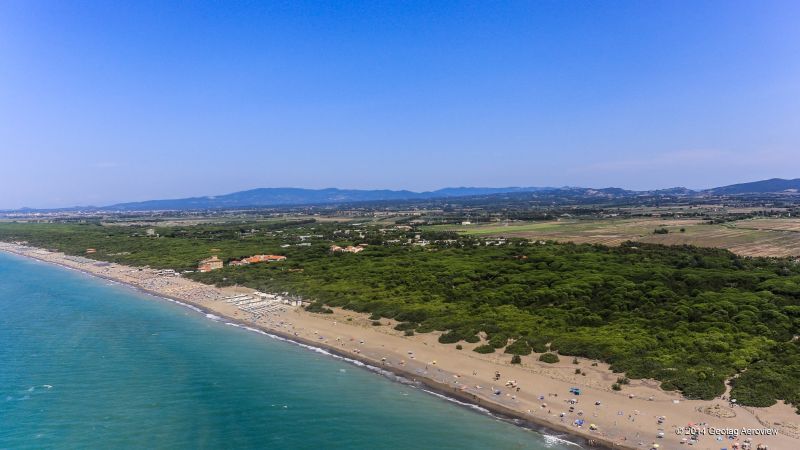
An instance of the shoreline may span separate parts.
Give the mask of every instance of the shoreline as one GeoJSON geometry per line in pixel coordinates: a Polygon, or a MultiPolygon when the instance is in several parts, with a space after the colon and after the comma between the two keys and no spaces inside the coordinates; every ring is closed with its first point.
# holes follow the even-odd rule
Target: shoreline
{"type": "Polygon", "coordinates": [[[20,257],[54,265],[64,269],[76,271],[87,276],[113,282],[139,293],[175,303],[199,313],[216,317],[223,323],[312,350],[321,350],[328,355],[387,378],[391,381],[412,386],[449,402],[476,412],[540,434],[545,439],[554,439],[579,448],[588,447],[602,449],[632,449],[636,447],[624,447],[595,438],[595,444],[590,444],[590,440],[583,436],[578,435],[565,428],[560,430],[548,424],[533,421],[508,408],[497,404],[477,402],[464,393],[436,381],[393,366],[381,368],[380,363],[368,358],[343,352],[335,347],[315,342],[277,330],[236,318],[209,308],[202,304],[150,290],[112,278],[77,268],[0,248],[0,251],[20,257]],[[393,380],[388,374],[394,375],[393,380]],[[557,432],[563,435],[552,434],[557,432]]]}
{"type": "MultiPolygon", "coordinates": [[[[236,317],[239,313],[230,305],[226,306],[216,300],[205,301],[182,297],[163,290],[151,289],[126,280],[123,276],[106,273],[100,268],[111,266],[122,271],[137,273],[144,269],[111,263],[100,265],[101,261],[92,261],[88,263],[67,259],[72,257],[65,255],[31,247],[16,246],[12,244],[0,243],[0,250],[22,257],[57,265],[63,268],[76,270],[84,274],[116,283],[154,297],[174,302],[209,316],[214,316],[231,325],[240,327],[311,349],[322,352],[355,365],[363,366],[367,369],[404,384],[409,384],[464,407],[475,410],[495,418],[542,434],[544,438],[554,438],[579,447],[626,449],[650,448],[652,444],[644,443],[647,441],[660,444],[661,448],[681,448],[677,446],[671,446],[666,440],[646,439],[642,437],[639,443],[626,437],[633,427],[629,424],[619,427],[620,432],[615,432],[616,438],[569,425],[570,422],[565,422],[563,412],[560,420],[548,410],[546,416],[537,415],[529,408],[526,413],[523,405],[512,396],[517,405],[502,404],[503,397],[485,396],[486,392],[468,391],[468,384],[459,384],[458,380],[452,383],[445,381],[453,371],[442,372],[443,363],[433,368],[443,376],[441,381],[436,378],[436,374],[431,375],[427,372],[429,367],[426,363],[424,376],[419,368],[416,372],[411,369],[411,362],[405,367],[405,361],[399,362],[404,367],[388,363],[386,357],[380,358],[366,355],[361,351],[347,351],[342,343],[340,348],[335,343],[319,342],[323,339],[320,334],[317,341],[312,338],[317,334],[305,336],[282,329],[285,325],[282,320],[279,326],[271,326],[259,320],[236,317]]],[[[305,321],[303,325],[310,323],[314,328],[322,330],[324,325],[330,327],[331,317],[320,317],[311,313],[295,311],[279,318],[296,321],[301,315],[305,321]]],[[[337,333],[343,328],[351,328],[347,332],[359,332],[363,334],[375,334],[368,339],[374,340],[379,333],[366,327],[360,330],[354,325],[348,325],[344,322],[333,328],[337,333]]],[[[455,350],[448,350],[452,353],[446,356],[459,357],[459,363],[478,364],[474,361],[464,361],[471,359],[476,359],[487,363],[486,358],[482,359],[468,353],[459,353],[455,350]]],[[[770,449],[795,448],[800,442],[790,443],[792,437],[780,436],[781,446],[770,440],[770,449]]],[[[183,284],[207,290],[212,289],[224,295],[225,290],[180,278],[183,284]]],[[[695,448],[717,449],[730,444],[729,442],[708,442],[711,446],[695,444],[695,448]]],[[[374,346],[364,346],[364,350],[387,352],[381,354],[397,356],[386,349],[374,346]]],[[[513,370],[506,364],[501,365],[498,360],[492,367],[505,372],[513,370]]],[[[439,353],[433,353],[442,361],[445,356],[442,349],[439,353]]],[[[533,374],[536,382],[543,382],[542,375],[533,374]]],[[[684,403],[696,402],[708,404],[710,402],[681,400],[684,403]]],[[[600,419],[592,419],[587,416],[586,422],[594,421],[601,423],[600,419]]],[[[326,335],[333,332],[330,328],[323,331],[326,335]]],[[[296,328],[290,323],[292,329],[305,330],[305,328],[296,328]]],[[[455,374],[452,376],[466,378],[466,376],[455,374]]],[[[672,411],[665,411],[667,415],[672,415],[672,411]]],[[[547,402],[552,401],[549,393],[547,402]]],[[[438,349],[424,348],[425,351],[438,349]]],[[[431,364],[437,365],[435,358],[431,364]]],[[[542,413],[546,405],[542,403],[542,413]]],[[[635,414],[639,416],[639,411],[635,409],[635,414]]],[[[458,372],[465,373],[462,367],[458,372]]],[[[667,406],[663,409],[676,409],[667,406]]],[[[671,434],[666,437],[675,439],[671,434]]],[[[338,322],[334,321],[332,325],[336,326],[338,322]]],[[[420,342],[427,347],[427,342],[420,342]]],[[[662,415],[662,408],[657,411],[662,415]]],[[[618,424],[615,416],[614,425],[618,424]]],[[[619,420],[625,419],[621,414],[619,420]]],[[[630,421],[635,422],[636,416],[630,421]]],[[[587,391],[585,397],[591,394],[587,391]]],[[[596,412],[593,417],[599,417],[596,412]]],[[[410,346],[407,341],[403,344],[410,346]]],[[[414,361],[415,365],[421,361],[414,361]]],[[[639,438],[638,431],[635,438],[639,438]]],[[[636,424],[641,429],[642,425],[636,424]]]]}

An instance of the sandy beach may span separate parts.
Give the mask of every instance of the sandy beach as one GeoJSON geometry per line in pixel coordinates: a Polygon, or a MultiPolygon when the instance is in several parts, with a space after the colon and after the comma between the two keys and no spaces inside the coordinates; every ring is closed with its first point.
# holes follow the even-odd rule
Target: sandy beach
{"type": "Polygon", "coordinates": [[[470,350],[477,344],[463,344],[464,350],[457,350],[453,344],[439,344],[437,332],[407,336],[393,329],[396,322],[384,319],[375,327],[365,314],[336,309],[333,314],[314,314],[288,304],[260,315],[247,312],[225,299],[238,294],[252,294],[253,290],[245,287],[217,288],[176,276],[164,275],[155,270],[99,262],[20,245],[0,243],[0,250],[71,268],[128,285],[153,294],[187,303],[224,318],[382,368],[429,387],[434,391],[553,431],[579,437],[576,441],[585,447],[593,440],[598,446],[645,449],[676,449],[689,447],[709,450],[730,449],[750,442],[754,450],[759,443],[780,450],[800,448],[800,418],[791,406],[780,403],[768,408],[752,408],[733,405],[722,398],[706,401],[684,399],[679,393],[661,391],[656,380],[633,380],[620,391],[612,391],[611,386],[622,374],[612,373],[606,364],[580,358],[564,357],[556,364],[541,363],[533,356],[522,356],[522,364],[511,365],[511,355],[499,352],[483,356],[470,350]],[[581,390],[580,396],[569,393],[573,386],[581,390]],[[692,430],[699,439],[690,443],[692,430]]]}

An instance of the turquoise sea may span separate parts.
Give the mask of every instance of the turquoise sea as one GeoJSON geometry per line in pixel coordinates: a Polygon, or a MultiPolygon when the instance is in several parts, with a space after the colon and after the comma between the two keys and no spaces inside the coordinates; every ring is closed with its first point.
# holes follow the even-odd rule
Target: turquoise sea
{"type": "Polygon", "coordinates": [[[521,428],[406,385],[340,359],[215,320],[179,304],[74,271],[0,252],[0,449],[30,449],[57,448],[78,449],[107,448],[201,449],[206,448],[413,449],[574,449],[578,447],[521,428]]]}

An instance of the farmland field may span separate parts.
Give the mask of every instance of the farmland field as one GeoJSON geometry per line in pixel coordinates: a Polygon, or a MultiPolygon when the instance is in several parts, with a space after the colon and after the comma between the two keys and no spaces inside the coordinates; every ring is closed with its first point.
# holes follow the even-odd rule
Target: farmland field
{"type": "Polygon", "coordinates": [[[541,222],[518,222],[468,225],[440,225],[430,229],[456,231],[465,234],[486,237],[517,237],[565,242],[591,243],[615,246],[626,241],[632,241],[670,245],[680,245],[687,244],[696,246],[725,248],[743,256],[764,256],[775,257],[800,256],[800,219],[755,219],[711,225],[704,221],[695,219],[636,218],[632,219],[601,219],[589,220],[569,219],[541,222]],[[665,228],[670,232],[666,234],[654,234],[654,229],[665,228]]]}

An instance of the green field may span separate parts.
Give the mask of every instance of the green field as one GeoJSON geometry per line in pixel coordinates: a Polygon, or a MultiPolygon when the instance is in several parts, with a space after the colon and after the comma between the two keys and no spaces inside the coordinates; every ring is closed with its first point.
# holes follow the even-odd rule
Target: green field
{"type": "Polygon", "coordinates": [[[743,256],[756,256],[777,257],[800,256],[800,219],[769,219],[747,220],[721,224],[709,224],[705,221],[693,219],[674,219],[643,218],[639,219],[567,219],[543,222],[519,222],[464,225],[435,225],[428,229],[440,231],[454,231],[465,235],[487,237],[515,237],[536,240],[614,245],[629,241],[670,245],[690,245],[728,249],[743,256]],[[670,232],[666,234],[654,234],[654,229],[665,228],[670,232]]]}

